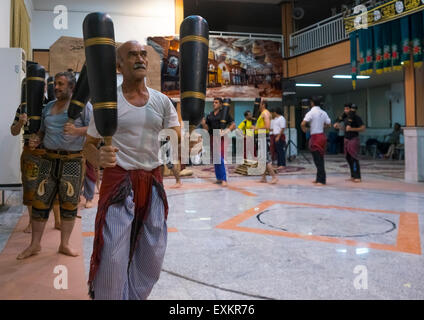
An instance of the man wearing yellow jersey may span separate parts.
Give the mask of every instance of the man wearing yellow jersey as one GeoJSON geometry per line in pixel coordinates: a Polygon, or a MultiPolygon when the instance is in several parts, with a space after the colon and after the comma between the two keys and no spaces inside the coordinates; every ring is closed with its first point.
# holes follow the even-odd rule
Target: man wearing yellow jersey
{"type": "MultiPolygon", "coordinates": [[[[275,184],[278,180],[276,176],[275,172],[272,166],[272,160],[270,150],[270,138],[269,134],[271,121],[272,117],[270,112],[267,109],[268,106],[266,101],[262,98],[260,103],[259,108],[260,115],[254,128],[255,130],[255,134],[266,133],[266,168],[272,177],[271,184],[275,184]]],[[[267,182],[266,178],[266,174],[267,170],[265,170],[260,181],[261,182],[265,183],[267,182]]]]}
{"type": "Polygon", "coordinates": [[[252,120],[253,120],[251,112],[247,110],[244,114],[245,120],[240,123],[238,127],[241,131],[244,137],[244,159],[246,159],[246,136],[254,136],[253,130],[253,124],[252,120]]]}

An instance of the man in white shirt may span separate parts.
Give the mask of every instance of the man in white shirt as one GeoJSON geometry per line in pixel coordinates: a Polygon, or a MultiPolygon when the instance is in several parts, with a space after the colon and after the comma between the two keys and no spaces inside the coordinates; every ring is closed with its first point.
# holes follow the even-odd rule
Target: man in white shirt
{"type": "Polygon", "coordinates": [[[160,145],[158,138],[162,129],[173,129],[180,139],[180,126],[177,113],[168,97],[153,89],[146,87],[145,80],[148,64],[146,48],[136,41],[128,41],[117,49],[117,66],[123,77],[123,83],[118,89],[117,109],[118,113],[118,128],[112,139],[112,146],[104,146],[97,150],[101,137],[95,127],[94,118],[90,121],[84,151],[86,158],[95,166],[104,168],[95,227],[95,235],[90,267],[89,284],[91,297],[95,299],[146,299],[159,278],[167,243],[167,216],[168,206],[160,169],[161,163],[158,156],[160,145]]]}
{"type": "Polygon", "coordinates": [[[309,141],[309,148],[312,154],[315,165],[317,169],[317,173],[315,183],[321,185],[326,185],[326,176],[324,162],[324,155],[326,150],[327,138],[324,132],[324,128],[331,126],[331,121],[327,113],[320,108],[321,99],[318,97],[312,97],[310,103],[312,108],[305,116],[301,124],[302,131],[306,133],[308,129],[306,124],[309,124],[311,137],[309,141]]]}
{"type": "Polygon", "coordinates": [[[285,153],[285,149],[286,145],[285,136],[284,132],[286,127],[286,120],[282,115],[282,111],[280,107],[278,107],[273,109],[272,113],[273,119],[271,123],[274,135],[274,144],[277,155],[278,161],[278,169],[284,169],[286,165],[285,153]]]}

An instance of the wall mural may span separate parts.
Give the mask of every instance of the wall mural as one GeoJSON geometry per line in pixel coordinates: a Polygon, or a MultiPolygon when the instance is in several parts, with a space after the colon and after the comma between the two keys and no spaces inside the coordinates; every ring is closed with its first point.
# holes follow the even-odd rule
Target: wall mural
{"type": "MultiPolygon", "coordinates": [[[[207,98],[220,97],[233,98],[253,98],[260,96],[270,98],[282,98],[281,83],[283,60],[281,56],[281,42],[270,40],[263,40],[248,38],[230,38],[210,37],[209,42],[208,69],[207,78],[207,98]]],[[[146,42],[157,51],[162,58],[161,75],[161,91],[172,98],[179,98],[179,42],[177,38],[172,37],[149,37],[146,42]]]]}

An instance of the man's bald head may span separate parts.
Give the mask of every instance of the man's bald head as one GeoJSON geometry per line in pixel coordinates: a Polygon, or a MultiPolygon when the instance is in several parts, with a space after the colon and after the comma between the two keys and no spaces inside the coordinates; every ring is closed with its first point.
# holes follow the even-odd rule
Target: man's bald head
{"type": "Polygon", "coordinates": [[[117,52],[117,65],[118,69],[123,75],[127,80],[133,79],[135,80],[139,80],[143,78],[147,75],[147,67],[148,63],[147,58],[147,53],[146,46],[141,44],[135,40],[131,40],[124,43],[118,47],[117,52]]]}
{"type": "Polygon", "coordinates": [[[141,44],[136,40],[129,40],[122,44],[117,48],[117,59],[122,61],[123,58],[131,48],[136,47],[137,47],[141,48],[145,50],[145,46],[141,44]]]}

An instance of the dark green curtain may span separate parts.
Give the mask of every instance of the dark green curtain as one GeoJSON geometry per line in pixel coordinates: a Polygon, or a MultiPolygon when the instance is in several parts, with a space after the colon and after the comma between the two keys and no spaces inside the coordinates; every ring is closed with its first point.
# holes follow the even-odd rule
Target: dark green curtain
{"type": "Polygon", "coordinates": [[[414,65],[416,67],[421,67],[423,62],[422,44],[424,39],[423,18],[423,12],[421,12],[411,15],[410,21],[411,27],[411,37],[412,49],[414,65]]]}
{"type": "Polygon", "coordinates": [[[393,70],[402,70],[402,64],[406,65],[410,63],[412,53],[414,67],[422,67],[424,59],[423,47],[424,41],[424,9],[422,11],[366,29],[362,29],[355,31],[350,34],[351,55],[352,77],[352,84],[355,89],[356,85],[356,74],[366,75],[371,74],[374,68],[379,75],[383,72],[389,72],[393,70]],[[357,56],[357,36],[359,39],[359,66],[357,56]]]}
{"type": "Polygon", "coordinates": [[[375,60],[375,69],[377,74],[379,74],[383,73],[384,64],[383,57],[383,24],[381,24],[373,27],[374,44],[375,60]]]}
{"type": "Polygon", "coordinates": [[[381,24],[382,34],[383,56],[383,70],[384,72],[388,72],[392,71],[392,34],[390,26],[391,25],[387,23],[385,24],[381,24]]]}
{"type": "Polygon", "coordinates": [[[400,46],[401,40],[401,33],[400,20],[398,19],[387,23],[386,22],[387,27],[386,28],[390,31],[391,35],[391,52],[392,60],[391,62],[393,71],[394,70],[402,70],[401,59],[400,59],[402,51],[401,44],[400,46]]]}
{"type": "Polygon", "coordinates": [[[410,60],[410,22],[410,16],[407,16],[400,19],[401,42],[402,49],[401,60],[404,64],[408,64],[410,60]]]}
{"type": "Polygon", "coordinates": [[[359,69],[361,75],[367,74],[371,74],[373,69],[373,31],[372,27],[367,29],[363,29],[359,30],[359,43],[360,61],[360,65],[359,69]]]}

